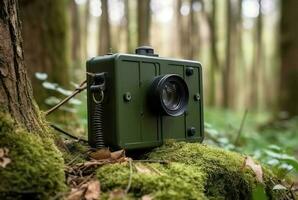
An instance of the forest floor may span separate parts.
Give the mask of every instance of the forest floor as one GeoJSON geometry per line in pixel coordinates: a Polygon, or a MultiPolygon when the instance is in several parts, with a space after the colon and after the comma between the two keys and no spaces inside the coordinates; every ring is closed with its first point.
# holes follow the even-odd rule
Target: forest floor
{"type": "Polygon", "coordinates": [[[296,157],[297,149],[295,143],[297,136],[298,124],[296,119],[271,122],[261,126],[255,126],[258,117],[252,114],[248,114],[244,121],[243,113],[239,115],[232,113],[209,109],[205,116],[205,139],[203,144],[169,141],[162,146],[149,151],[137,156],[123,150],[112,152],[108,149],[95,150],[90,148],[83,140],[74,140],[58,132],[55,137],[60,151],[54,145],[51,137],[44,133],[32,134],[20,128],[16,130],[14,122],[6,115],[0,115],[0,165],[0,199],[22,199],[26,198],[55,199],[65,198],[69,200],[84,199],[140,199],[144,200],[159,199],[287,199],[296,199],[298,187],[296,183],[298,164],[296,157]]]}
{"type": "Polygon", "coordinates": [[[111,152],[107,149],[92,152],[88,147],[77,142],[65,142],[70,153],[64,154],[66,165],[67,182],[72,191],[66,197],[71,200],[84,197],[88,200],[88,195],[101,196],[102,199],[142,199],[146,200],[155,199],[262,199],[272,198],[277,199],[297,199],[298,181],[298,165],[297,158],[298,148],[296,144],[298,140],[298,119],[271,121],[265,114],[241,113],[209,109],[205,116],[205,139],[204,144],[189,143],[169,141],[161,147],[152,150],[136,158],[128,157],[123,150],[111,152]]]}

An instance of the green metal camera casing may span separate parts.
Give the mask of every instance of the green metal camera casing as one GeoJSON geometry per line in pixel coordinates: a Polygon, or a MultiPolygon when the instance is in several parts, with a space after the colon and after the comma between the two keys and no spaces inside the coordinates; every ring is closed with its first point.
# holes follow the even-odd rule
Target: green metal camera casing
{"type": "MultiPolygon", "coordinates": [[[[103,136],[105,146],[115,149],[123,148],[128,150],[149,148],[161,145],[165,140],[170,139],[199,142],[204,138],[203,103],[202,68],[200,63],[193,61],[132,54],[118,54],[95,57],[87,61],[87,72],[94,74],[105,72],[106,76],[105,82],[106,86],[104,93],[102,120],[103,136]],[[147,94],[154,77],[167,74],[176,74],[182,77],[187,84],[189,92],[189,97],[187,109],[185,113],[178,117],[155,115],[150,109],[147,94]],[[129,101],[124,97],[128,94],[132,97],[129,101]]],[[[90,146],[95,146],[95,138],[96,134],[93,130],[94,123],[92,119],[95,108],[95,103],[92,99],[92,95],[89,87],[93,82],[92,76],[87,75],[88,123],[88,137],[90,146]]]]}

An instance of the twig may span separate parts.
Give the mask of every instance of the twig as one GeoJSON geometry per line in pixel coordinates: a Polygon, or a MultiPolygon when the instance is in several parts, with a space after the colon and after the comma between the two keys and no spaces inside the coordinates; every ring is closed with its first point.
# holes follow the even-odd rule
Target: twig
{"type": "Polygon", "coordinates": [[[127,194],[131,186],[132,178],[132,172],[133,174],[132,167],[132,161],[133,160],[129,159],[129,163],[130,171],[129,181],[127,186],[125,190],[126,195],[127,194]]]}
{"type": "Polygon", "coordinates": [[[82,141],[88,143],[88,141],[84,139],[77,137],[63,130],[57,126],[53,124],[49,125],[56,130],[64,134],[73,139],[75,139],[79,141],[82,141]]]}
{"type": "Polygon", "coordinates": [[[234,143],[235,147],[237,145],[238,141],[240,138],[244,125],[248,111],[248,109],[246,109],[243,116],[240,126],[238,131],[237,136],[234,143]]]}
{"type": "Polygon", "coordinates": [[[86,86],[87,80],[85,80],[81,83],[80,83],[79,87],[75,89],[75,91],[70,95],[64,99],[59,103],[47,111],[45,113],[46,116],[50,114],[61,106],[67,102],[76,95],[87,88],[87,84],[86,86]]]}

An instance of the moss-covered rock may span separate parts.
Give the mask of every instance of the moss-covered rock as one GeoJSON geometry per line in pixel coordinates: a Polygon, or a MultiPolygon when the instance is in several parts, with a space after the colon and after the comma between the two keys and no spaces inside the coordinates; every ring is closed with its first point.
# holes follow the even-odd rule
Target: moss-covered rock
{"type": "MultiPolygon", "coordinates": [[[[161,173],[142,173],[135,167],[133,168],[131,188],[129,192],[130,196],[136,198],[149,194],[155,199],[247,199],[251,199],[253,191],[257,184],[255,174],[249,169],[243,166],[245,157],[237,153],[231,152],[197,143],[173,142],[168,143],[154,150],[148,154],[146,159],[153,160],[168,160],[171,164],[146,164],[156,169],[161,173]]],[[[107,193],[116,188],[120,188],[125,189],[128,183],[130,170],[127,163],[115,164],[105,166],[97,170],[97,176],[101,182],[102,190],[107,193]]],[[[268,198],[272,198],[273,176],[268,169],[263,168],[264,174],[264,183],[268,198]]]]}
{"type": "Polygon", "coordinates": [[[64,175],[64,165],[61,153],[57,149],[51,137],[41,137],[42,134],[37,134],[29,133],[21,128],[16,128],[13,120],[6,114],[0,113],[0,148],[7,148],[9,151],[7,157],[12,161],[4,167],[0,167],[0,199],[48,199],[65,191],[66,187],[64,183],[65,178],[64,175]]]}

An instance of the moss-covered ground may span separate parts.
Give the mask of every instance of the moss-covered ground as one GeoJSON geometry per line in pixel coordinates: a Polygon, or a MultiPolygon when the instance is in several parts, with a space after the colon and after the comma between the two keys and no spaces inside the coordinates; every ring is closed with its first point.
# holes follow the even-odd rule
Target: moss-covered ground
{"type": "MultiPolygon", "coordinates": [[[[252,170],[243,166],[245,157],[239,154],[201,144],[170,141],[161,147],[154,150],[147,155],[146,160],[153,161],[168,160],[169,164],[150,163],[144,164],[143,162],[133,161],[132,168],[132,174],[130,171],[129,163],[115,164],[105,165],[97,170],[97,176],[101,184],[101,190],[105,193],[102,197],[107,197],[109,193],[117,188],[124,189],[127,187],[130,175],[131,174],[131,185],[127,197],[135,199],[148,195],[154,199],[252,199],[253,192],[258,183],[256,179],[255,174],[252,170]],[[141,164],[141,168],[137,166],[141,164]]],[[[264,177],[264,191],[269,199],[274,198],[272,191],[275,180],[269,170],[263,167],[264,177]]]]}
{"type": "MultiPolygon", "coordinates": [[[[94,172],[100,182],[101,198],[108,199],[121,197],[121,199],[140,199],[145,196],[149,199],[243,199],[252,199],[256,186],[261,184],[256,180],[256,173],[249,168],[244,166],[245,156],[218,148],[208,146],[203,144],[168,141],[166,144],[149,152],[140,160],[127,160],[110,164],[106,164],[97,168],[94,172]]],[[[9,149],[7,156],[11,162],[4,167],[0,165],[0,199],[41,199],[62,198],[67,190],[64,171],[65,166],[61,153],[57,148],[52,137],[48,137],[43,133],[29,133],[20,127],[16,126],[9,116],[0,113],[0,149],[9,149]]],[[[80,163],[86,161],[88,148],[77,143],[66,144],[68,151],[63,152],[65,163],[80,163]]],[[[267,168],[262,167],[264,191],[269,199],[276,199],[280,198],[272,190],[273,186],[278,183],[275,177],[267,168]]]]}
{"type": "Polygon", "coordinates": [[[0,148],[4,148],[8,149],[7,158],[11,161],[4,167],[0,167],[0,199],[48,199],[57,196],[66,191],[64,172],[64,163],[60,152],[55,145],[51,137],[44,137],[45,134],[39,133],[30,133],[20,127],[16,127],[16,125],[9,115],[0,113],[0,148]]]}

